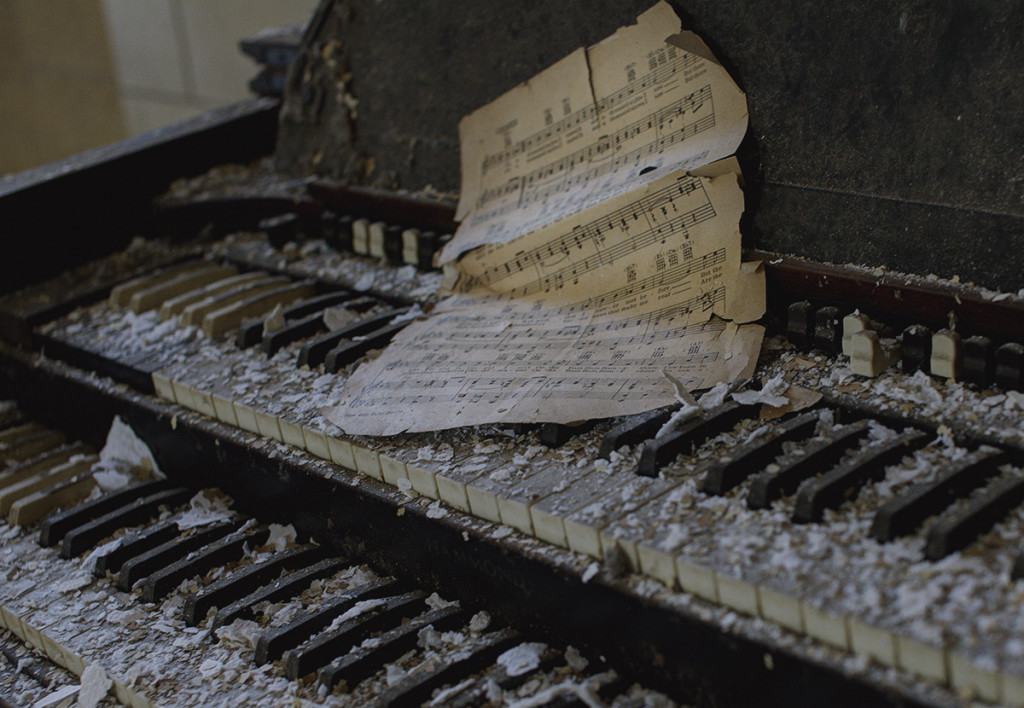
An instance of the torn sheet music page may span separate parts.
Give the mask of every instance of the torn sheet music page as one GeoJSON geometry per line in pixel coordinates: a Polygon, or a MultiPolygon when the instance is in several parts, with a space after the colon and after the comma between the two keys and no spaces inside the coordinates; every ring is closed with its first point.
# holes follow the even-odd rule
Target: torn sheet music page
{"type": "Polygon", "coordinates": [[[462,226],[441,254],[442,263],[481,245],[506,242],[675,171],[691,170],[734,154],[747,129],[746,98],[701,40],[691,33],[680,33],[680,21],[668,4],[663,1],[638,17],[637,24],[623,28],[594,47],[580,50],[460,121],[463,184],[457,214],[462,226]]]}
{"type": "Polygon", "coordinates": [[[763,334],[761,326],[736,324],[758,318],[764,311],[764,279],[760,264],[741,264],[738,225],[743,200],[733,171],[714,178],[671,175],[512,242],[468,254],[460,263],[459,294],[446,299],[429,318],[406,327],[379,358],[360,367],[349,381],[341,403],[327,417],[347,433],[384,435],[499,422],[568,422],[641,412],[674,403],[674,389],[665,371],[697,390],[753,373],[763,334]]]}
{"type": "Polygon", "coordinates": [[[429,318],[407,326],[377,359],[361,366],[348,381],[340,404],[325,415],[349,434],[388,435],[487,423],[568,422],[642,412],[676,402],[671,376],[695,391],[753,373],[764,329],[749,323],[763,315],[765,304],[764,272],[759,263],[742,263],[738,223],[744,207],[737,162],[730,158],[746,128],[746,99],[697,37],[679,33],[679,19],[663,2],[603,43],[576,53],[462,121],[464,187],[459,209],[465,221],[446,255],[462,254],[448,297],[429,318]]]}

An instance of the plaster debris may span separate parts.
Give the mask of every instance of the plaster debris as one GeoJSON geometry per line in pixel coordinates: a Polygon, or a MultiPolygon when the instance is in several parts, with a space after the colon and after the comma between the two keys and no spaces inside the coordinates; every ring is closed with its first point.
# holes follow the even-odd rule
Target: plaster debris
{"type": "Polygon", "coordinates": [[[504,668],[507,674],[511,677],[523,675],[537,668],[540,664],[542,653],[547,649],[547,645],[542,643],[524,643],[506,651],[497,658],[496,663],[504,668]]]}
{"type": "Polygon", "coordinates": [[[279,552],[284,551],[288,546],[296,543],[297,534],[293,525],[269,524],[269,535],[264,547],[279,552]]]}
{"type": "Polygon", "coordinates": [[[96,664],[89,664],[81,675],[81,685],[77,704],[78,708],[96,708],[100,702],[108,693],[113,685],[113,681],[102,667],[96,664]]]}
{"type": "Polygon", "coordinates": [[[232,517],[228,510],[230,501],[225,495],[214,490],[201,490],[190,501],[190,508],[176,518],[178,529],[182,531],[228,520],[232,517]]]}

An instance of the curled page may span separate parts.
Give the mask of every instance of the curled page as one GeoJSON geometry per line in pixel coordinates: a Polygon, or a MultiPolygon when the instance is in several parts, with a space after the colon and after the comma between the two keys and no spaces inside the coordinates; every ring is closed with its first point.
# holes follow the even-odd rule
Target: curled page
{"type": "Polygon", "coordinates": [[[377,359],[361,366],[349,380],[339,405],[325,415],[351,434],[387,435],[487,423],[570,422],[643,412],[676,402],[675,381],[694,391],[752,374],[764,330],[749,323],[764,314],[764,275],[759,263],[742,263],[738,223],[744,207],[737,162],[727,158],[741,142],[747,123],[745,98],[698,37],[679,31],[679,20],[666,3],[660,3],[603,43],[575,53],[462,121],[464,185],[458,212],[464,221],[442,258],[460,258],[450,296],[426,319],[407,326],[377,359]]]}
{"type": "Polygon", "coordinates": [[[457,215],[462,224],[441,255],[442,263],[485,244],[504,243],[673,172],[697,168],[733,154],[747,130],[746,98],[701,40],[691,33],[680,33],[680,20],[664,1],[639,16],[637,24],[623,28],[594,47],[579,50],[461,121],[462,188],[457,215]]]}

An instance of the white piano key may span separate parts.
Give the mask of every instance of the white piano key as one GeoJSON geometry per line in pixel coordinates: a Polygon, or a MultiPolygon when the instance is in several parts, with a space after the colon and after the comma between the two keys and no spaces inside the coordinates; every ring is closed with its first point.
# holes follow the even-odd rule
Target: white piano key
{"type": "Polygon", "coordinates": [[[881,664],[894,667],[898,665],[897,651],[895,638],[891,632],[876,626],[863,622],[856,618],[850,617],[848,621],[852,649],[856,654],[870,658],[881,664]]]}
{"type": "Polygon", "coordinates": [[[679,585],[683,590],[703,599],[716,604],[720,602],[718,593],[716,573],[712,570],[691,562],[677,556],[676,561],[676,575],[679,585]]]}
{"type": "Polygon", "coordinates": [[[327,436],[328,445],[330,453],[330,457],[333,462],[349,470],[356,471],[357,467],[352,444],[348,441],[338,437],[332,436],[327,436]]]}
{"type": "Polygon", "coordinates": [[[381,259],[385,258],[385,233],[388,225],[383,222],[378,221],[370,224],[368,228],[368,255],[375,258],[381,259]]]}
{"type": "Polygon", "coordinates": [[[322,459],[331,460],[331,453],[326,434],[319,430],[303,426],[302,431],[306,450],[312,454],[322,459]]]}
{"type": "Polygon", "coordinates": [[[724,606],[747,615],[756,617],[761,615],[757,586],[743,579],[735,577],[727,573],[715,571],[719,602],[724,606]]]}
{"type": "Polygon", "coordinates": [[[160,320],[166,320],[176,315],[180,315],[188,306],[214,296],[222,294],[246,284],[264,280],[268,277],[266,273],[256,271],[228,277],[174,297],[162,303],[160,309],[160,320]]]}
{"type": "Polygon", "coordinates": [[[368,255],[369,251],[369,229],[370,223],[368,219],[362,218],[352,221],[353,251],[358,255],[368,255]]]}
{"type": "Polygon", "coordinates": [[[935,333],[932,338],[932,350],[930,362],[930,371],[932,375],[953,379],[959,379],[962,362],[962,343],[960,334],[952,330],[946,329],[935,333]]]}
{"type": "Polygon", "coordinates": [[[955,650],[948,651],[950,681],[951,685],[963,698],[978,698],[991,702],[999,702],[1001,698],[1001,682],[998,670],[982,668],[970,658],[955,650]]]}
{"type": "Polygon", "coordinates": [[[810,603],[805,601],[802,607],[805,626],[808,635],[828,645],[847,651],[852,649],[849,626],[845,617],[836,615],[821,609],[810,603]]]}
{"type": "Polygon", "coordinates": [[[802,603],[797,599],[762,584],[758,585],[759,605],[763,617],[799,634],[803,634],[806,632],[804,619],[801,607],[802,603]]]}
{"type": "Polygon", "coordinates": [[[870,320],[866,315],[860,314],[852,314],[844,317],[843,322],[842,353],[847,356],[851,356],[853,349],[853,336],[857,333],[866,330],[870,328],[870,320]]]}
{"type": "Polygon", "coordinates": [[[356,471],[360,472],[383,482],[379,453],[366,446],[364,442],[352,442],[351,446],[353,453],[356,471]]]}
{"type": "Polygon", "coordinates": [[[901,634],[896,636],[897,646],[897,655],[900,667],[906,670],[944,684],[949,683],[946,652],[944,648],[933,646],[901,634]]]}

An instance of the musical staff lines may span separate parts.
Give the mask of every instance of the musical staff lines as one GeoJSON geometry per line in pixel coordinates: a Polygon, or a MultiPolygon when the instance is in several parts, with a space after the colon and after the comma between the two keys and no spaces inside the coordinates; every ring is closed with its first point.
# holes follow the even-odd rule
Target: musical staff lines
{"type": "Polygon", "coordinates": [[[685,237],[688,227],[714,218],[717,214],[699,178],[683,176],[673,183],[601,218],[579,226],[536,247],[518,252],[502,261],[496,259],[494,250],[486,254],[488,260],[499,262],[467,277],[460,287],[463,292],[479,288],[490,288],[513,276],[535,268],[538,274],[535,279],[510,289],[510,293],[522,296],[559,289],[569,282],[576,283],[581,275],[602,266],[609,265],[642,249],[680,234],[685,237]],[[616,237],[610,240],[607,235],[617,231],[616,237]],[[559,262],[566,260],[570,263],[556,266],[559,262]]]}
{"type": "Polygon", "coordinates": [[[594,309],[598,315],[604,309],[636,294],[689,282],[689,276],[725,262],[726,254],[724,247],[698,258],[686,261],[650,277],[639,280],[626,286],[583,299],[562,308],[564,312],[577,312],[594,309]]]}
{"type": "Polygon", "coordinates": [[[482,163],[482,173],[486,175],[490,170],[507,162],[518,155],[534,152],[542,152],[543,145],[580,126],[598,120],[599,116],[614,108],[622,101],[627,101],[636,94],[671,80],[677,73],[696,64],[701,59],[694,54],[684,54],[629,83],[617,91],[581,109],[576,110],[563,118],[513,144],[503,151],[486,156],[482,163]]]}
{"type": "Polygon", "coordinates": [[[598,178],[627,164],[658,152],[715,126],[715,118],[711,85],[705,86],[653,113],[591,143],[557,160],[536,168],[501,185],[485,190],[477,201],[477,208],[482,209],[492,202],[522,192],[519,204],[545,198],[549,194],[530,194],[534,185],[572,176],[571,180],[558,185],[558,189],[563,190],[587,181],[598,178]],[[631,140],[654,130],[654,139],[619,156],[613,161],[608,160],[631,140]],[[688,123],[685,119],[687,113],[698,114],[706,107],[704,114],[688,123]],[[602,162],[574,175],[578,167],[602,162]],[[674,125],[677,119],[681,125],[678,129],[674,125]]]}

